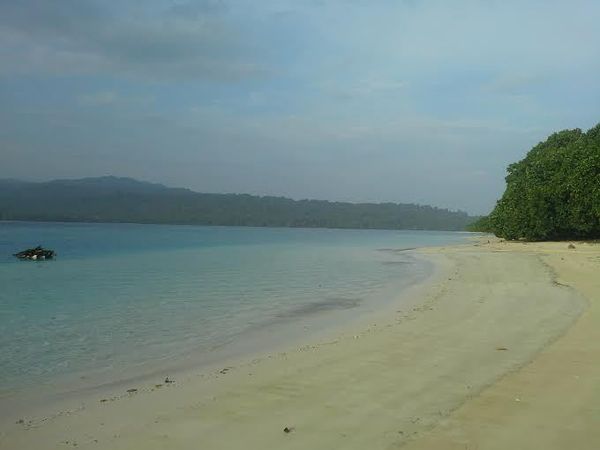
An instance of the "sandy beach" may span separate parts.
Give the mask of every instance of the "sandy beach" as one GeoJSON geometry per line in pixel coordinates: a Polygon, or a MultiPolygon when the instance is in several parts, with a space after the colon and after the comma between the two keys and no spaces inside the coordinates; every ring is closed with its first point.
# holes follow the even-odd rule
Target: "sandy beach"
{"type": "Polygon", "coordinates": [[[390,449],[600,449],[600,244],[575,243],[574,250],[565,243],[509,243],[487,238],[471,244],[419,250],[439,266],[438,275],[413,293],[413,306],[395,308],[360,327],[348,328],[333,338],[204,372],[185,374],[170,384],[158,379],[154,384],[131,386],[134,391],[84,397],[75,407],[32,417],[15,417],[0,427],[0,449],[61,449],[70,448],[150,450],[155,449],[390,449]]]}

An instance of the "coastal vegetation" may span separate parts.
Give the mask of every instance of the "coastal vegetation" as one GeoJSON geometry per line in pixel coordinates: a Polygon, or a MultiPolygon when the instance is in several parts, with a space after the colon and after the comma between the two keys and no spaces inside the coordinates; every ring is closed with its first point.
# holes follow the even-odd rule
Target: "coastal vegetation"
{"type": "Polygon", "coordinates": [[[475,219],[464,212],[412,204],[380,203],[352,203],[315,200],[294,200],[282,197],[258,196],[243,194],[214,194],[198,193],[187,189],[173,188],[126,178],[102,177],[76,180],[59,180],[37,183],[9,180],[0,181],[0,220],[58,221],[71,222],[116,222],[243,226],[300,227],[437,230],[463,230],[475,219]]]}
{"type": "Polygon", "coordinates": [[[580,129],[564,130],[553,134],[532,148],[523,160],[510,165],[507,170],[506,190],[489,216],[481,218],[470,225],[469,230],[474,231],[492,232],[500,237],[512,240],[521,239],[532,241],[576,239],[600,239],[600,123],[586,132],[580,129]]]}

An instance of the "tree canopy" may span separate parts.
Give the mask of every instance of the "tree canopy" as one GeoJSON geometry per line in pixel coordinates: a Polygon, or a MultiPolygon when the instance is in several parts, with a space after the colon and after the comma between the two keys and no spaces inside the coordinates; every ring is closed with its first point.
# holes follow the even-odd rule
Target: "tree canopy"
{"type": "Polygon", "coordinates": [[[521,239],[534,241],[547,240],[582,239],[600,239],[600,123],[584,133],[581,129],[565,130],[552,134],[547,140],[536,145],[528,153],[524,159],[508,166],[506,181],[506,190],[489,217],[482,218],[471,226],[472,230],[493,232],[497,236],[512,240],[521,239]]]}

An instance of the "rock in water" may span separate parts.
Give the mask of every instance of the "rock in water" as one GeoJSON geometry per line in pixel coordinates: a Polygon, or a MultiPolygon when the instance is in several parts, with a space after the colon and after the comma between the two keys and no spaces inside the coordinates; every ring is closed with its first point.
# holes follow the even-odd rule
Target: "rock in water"
{"type": "Polygon", "coordinates": [[[13,255],[22,260],[34,260],[32,261],[41,260],[52,259],[57,255],[53,250],[45,249],[40,246],[36,246],[38,247],[27,249],[13,255]]]}

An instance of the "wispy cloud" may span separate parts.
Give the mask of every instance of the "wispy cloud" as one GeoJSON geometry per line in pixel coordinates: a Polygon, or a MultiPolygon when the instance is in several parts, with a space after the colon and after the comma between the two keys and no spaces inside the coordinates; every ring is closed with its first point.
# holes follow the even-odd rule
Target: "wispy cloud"
{"type": "Polygon", "coordinates": [[[540,87],[540,85],[544,83],[548,77],[540,74],[535,75],[516,73],[498,75],[487,84],[481,87],[483,90],[494,93],[512,95],[519,95],[526,94],[532,91],[532,88],[540,87]]]}
{"type": "Polygon", "coordinates": [[[119,96],[116,92],[110,91],[103,91],[99,92],[85,94],[78,96],[78,101],[81,105],[88,106],[103,106],[113,104],[119,100],[119,96]]]}

